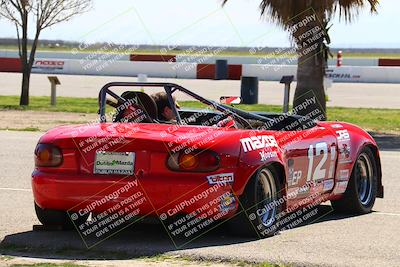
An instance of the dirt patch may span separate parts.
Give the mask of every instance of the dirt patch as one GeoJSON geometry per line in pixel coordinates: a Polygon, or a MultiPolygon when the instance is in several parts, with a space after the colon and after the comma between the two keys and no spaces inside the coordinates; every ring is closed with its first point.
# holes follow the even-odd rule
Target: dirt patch
{"type": "Polygon", "coordinates": [[[1,120],[0,129],[3,130],[7,129],[12,130],[37,131],[46,131],[50,129],[61,125],[74,124],[83,124],[88,122],[92,122],[99,118],[97,114],[72,113],[58,112],[25,111],[4,110],[0,112],[1,120]]]}

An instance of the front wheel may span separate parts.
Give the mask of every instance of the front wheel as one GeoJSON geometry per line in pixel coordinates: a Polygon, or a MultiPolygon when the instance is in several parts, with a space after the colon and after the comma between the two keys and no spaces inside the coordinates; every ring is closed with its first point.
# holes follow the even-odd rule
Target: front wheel
{"type": "Polygon", "coordinates": [[[348,186],[342,198],[331,202],[334,210],[344,213],[361,214],[370,213],[375,202],[377,191],[377,177],[378,173],[377,164],[373,153],[371,149],[365,146],[361,151],[353,168],[348,186]]]}
{"type": "Polygon", "coordinates": [[[255,237],[265,237],[273,235],[278,230],[276,227],[279,214],[282,210],[283,205],[281,193],[281,186],[279,182],[277,169],[270,165],[259,170],[249,181],[242,196],[240,198],[240,203],[238,213],[234,218],[230,219],[229,226],[232,232],[237,235],[255,237]]]}

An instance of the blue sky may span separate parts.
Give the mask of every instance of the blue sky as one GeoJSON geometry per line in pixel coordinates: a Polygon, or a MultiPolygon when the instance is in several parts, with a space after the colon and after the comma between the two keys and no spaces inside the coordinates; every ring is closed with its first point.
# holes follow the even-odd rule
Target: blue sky
{"type": "MultiPolygon", "coordinates": [[[[259,0],[232,0],[222,9],[220,0],[132,0],[94,0],[94,6],[91,11],[62,24],[57,25],[42,32],[41,39],[59,39],[92,42],[101,41],[112,41],[120,43],[176,45],[182,44],[220,46],[289,46],[288,34],[280,28],[260,17],[260,12],[258,8],[259,0]]],[[[400,8],[400,0],[382,0],[378,15],[371,15],[368,10],[363,10],[358,18],[350,25],[335,18],[331,32],[332,47],[343,47],[400,48],[400,21],[398,13],[400,8]]],[[[0,37],[15,37],[15,30],[12,25],[0,19],[0,37]]]]}

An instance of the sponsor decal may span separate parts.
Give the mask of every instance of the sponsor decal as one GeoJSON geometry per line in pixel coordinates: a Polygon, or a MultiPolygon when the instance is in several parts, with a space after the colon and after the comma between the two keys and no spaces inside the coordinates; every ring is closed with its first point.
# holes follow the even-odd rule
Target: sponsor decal
{"type": "Polygon", "coordinates": [[[99,166],[105,165],[107,166],[124,165],[133,165],[133,162],[118,160],[106,161],[102,161],[98,160],[97,162],[96,160],[96,165],[99,166]]]}
{"type": "Polygon", "coordinates": [[[50,60],[36,60],[31,68],[36,69],[55,70],[63,70],[65,63],[64,61],[50,60]]]}
{"type": "Polygon", "coordinates": [[[302,176],[302,172],[301,170],[295,171],[294,168],[294,161],[293,159],[289,159],[288,162],[288,167],[289,171],[288,180],[289,186],[297,185],[302,176]]]}
{"type": "Polygon", "coordinates": [[[108,152],[98,151],[95,156],[94,169],[94,174],[108,174],[129,175],[133,175],[134,168],[135,154],[134,152],[108,152]]]}
{"type": "Polygon", "coordinates": [[[260,158],[261,163],[262,162],[264,162],[271,158],[277,157],[277,152],[275,151],[262,151],[260,152],[259,152],[261,160],[260,158]]]}
{"type": "Polygon", "coordinates": [[[240,140],[242,146],[245,153],[260,149],[271,147],[278,147],[277,143],[274,137],[275,136],[266,135],[263,135],[259,136],[253,136],[248,138],[244,138],[240,140]]]}
{"type": "Polygon", "coordinates": [[[324,180],[323,183],[323,191],[329,191],[333,189],[334,185],[334,179],[330,179],[328,180],[324,180]]]}
{"type": "Polygon", "coordinates": [[[347,163],[352,162],[350,155],[351,151],[351,147],[349,142],[340,142],[339,144],[338,142],[339,150],[339,156],[338,163],[347,163]]]}
{"type": "Polygon", "coordinates": [[[221,173],[223,174],[219,174],[207,176],[207,178],[209,185],[221,184],[226,183],[233,183],[234,181],[234,174],[232,173],[221,173]]]}
{"type": "Polygon", "coordinates": [[[302,177],[302,171],[300,170],[298,171],[293,171],[292,175],[291,176],[291,185],[297,185],[299,181],[302,177]]]}
{"type": "Polygon", "coordinates": [[[350,135],[347,130],[338,130],[340,131],[336,131],[337,136],[337,140],[340,141],[345,141],[350,140],[350,135]]]}
{"type": "Polygon", "coordinates": [[[340,194],[345,192],[348,184],[348,181],[341,181],[343,182],[339,182],[337,183],[335,188],[334,191],[335,194],[340,194]]]}
{"type": "Polygon", "coordinates": [[[226,212],[233,210],[236,208],[236,200],[235,196],[232,193],[228,192],[230,193],[225,193],[225,194],[221,196],[221,199],[220,210],[226,212]]]}
{"type": "Polygon", "coordinates": [[[340,170],[339,175],[339,179],[348,180],[350,176],[350,172],[349,169],[343,169],[345,170],[340,170]]]}
{"type": "Polygon", "coordinates": [[[356,73],[342,72],[337,68],[335,69],[327,69],[326,71],[326,75],[325,77],[327,78],[337,80],[335,79],[350,80],[359,80],[361,77],[361,75],[356,73]]]}
{"type": "Polygon", "coordinates": [[[332,128],[334,129],[343,128],[343,125],[339,124],[332,124],[331,127],[332,128]]]}

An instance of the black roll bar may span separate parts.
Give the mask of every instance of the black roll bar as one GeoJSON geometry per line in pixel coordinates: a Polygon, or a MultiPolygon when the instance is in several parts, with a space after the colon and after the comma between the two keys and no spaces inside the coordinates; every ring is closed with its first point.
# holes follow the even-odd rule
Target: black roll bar
{"type": "MultiPolygon", "coordinates": [[[[175,84],[167,83],[153,83],[131,82],[110,82],[103,86],[99,93],[100,99],[99,103],[100,105],[99,111],[100,115],[100,122],[105,124],[106,120],[105,112],[106,108],[106,98],[107,94],[109,94],[113,97],[122,102],[126,101],[125,99],[119,96],[113,92],[108,88],[113,87],[164,87],[168,96],[168,97],[171,107],[175,107],[175,103],[173,103],[172,95],[170,100],[170,94],[166,88],[171,88],[176,85],[175,84]]],[[[177,119],[179,124],[181,120],[179,114],[178,113],[177,119]]],[[[175,114],[177,113],[176,108],[172,109],[174,110],[175,114]]],[[[171,92],[170,89],[169,92],[171,92]]]]}
{"type": "MultiPolygon", "coordinates": [[[[177,84],[172,83],[150,82],[110,82],[103,86],[100,92],[100,122],[105,124],[106,120],[105,112],[106,106],[106,97],[107,93],[122,102],[127,101],[116,94],[109,89],[111,87],[163,87],[167,94],[170,105],[177,119],[177,124],[183,125],[183,123],[181,119],[175,103],[172,97],[172,93],[178,90],[194,98],[207,105],[212,106],[219,111],[225,113],[230,114],[235,117],[239,119],[242,123],[249,124],[241,115],[237,114],[229,108],[227,108],[214,101],[209,100],[200,96],[181,86],[177,84]]],[[[252,113],[252,117],[256,117],[261,120],[267,120],[263,117],[252,113]]]]}
{"type": "Polygon", "coordinates": [[[169,102],[177,119],[178,124],[183,124],[180,116],[172,97],[172,93],[178,90],[183,92],[205,104],[209,105],[213,105],[216,109],[222,112],[227,111],[226,109],[215,102],[206,99],[198,95],[179,85],[172,83],[144,82],[110,82],[103,86],[100,92],[100,107],[99,111],[100,115],[100,122],[105,124],[106,120],[105,112],[106,108],[106,97],[108,93],[113,97],[122,102],[127,101],[110,90],[110,87],[163,87],[167,94],[169,102]]]}

